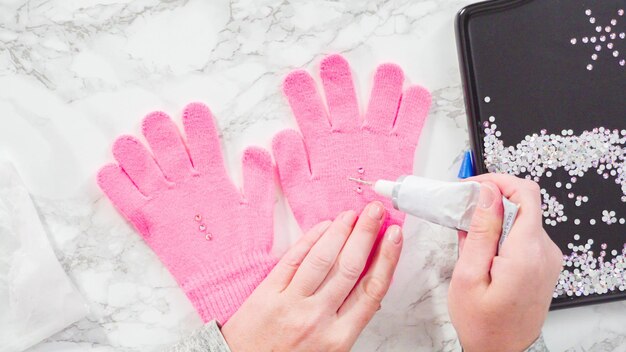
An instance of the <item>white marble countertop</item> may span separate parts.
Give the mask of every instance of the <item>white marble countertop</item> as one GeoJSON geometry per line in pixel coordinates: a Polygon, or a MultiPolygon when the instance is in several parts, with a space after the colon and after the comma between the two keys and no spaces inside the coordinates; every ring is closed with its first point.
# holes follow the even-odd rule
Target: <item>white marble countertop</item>
{"type": "MultiPolygon", "coordinates": [[[[469,145],[453,29],[454,14],[471,1],[461,0],[318,1],[246,0],[230,1],[84,0],[3,0],[0,4],[0,155],[12,159],[31,193],[62,265],[90,303],[91,315],[33,348],[37,352],[70,351],[155,351],[169,345],[202,324],[189,303],[160,262],[97,189],[94,176],[99,166],[111,160],[110,147],[115,137],[123,133],[139,134],[139,122],[148,111],[161,109],[178,118],[185,103],[199,100],[209,105],[217,117],[232,175],[240,180],[240,156],[245,146],[252,144],[268,147],[274,132],[296,125],[279,88],[283,77],[292,69],[303,67],[315,73],[323,55],[342,52],[353,67],[362,103],[366,100],[375,66],[388,60],[402,66],[409,82],[422,84],[433,92],[434,104],[416,154],[416,174],[445,179],[454,179],[462,152],[469,145]]],[[[405,226],[407,240],[396,278],[382,308],[356,344],[354,351],[460,351],[447,314],[446,292],[456,253],[456,233],[410,218],[405,226]]],[[[544,329],[547,343],[553,351],[626,351],[626,301],[552,312],[544,329]]],[[[283,200],[277,204],[276,251],[282,251],[298,234],[283,200]]]]}

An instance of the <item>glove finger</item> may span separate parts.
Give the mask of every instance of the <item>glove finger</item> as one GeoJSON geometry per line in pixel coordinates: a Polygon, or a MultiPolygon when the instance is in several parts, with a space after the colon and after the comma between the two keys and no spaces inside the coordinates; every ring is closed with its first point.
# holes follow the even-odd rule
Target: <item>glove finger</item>
{"type": "Polygon", "coordinates": [[[144,146],[135,138],[131,136],[121,136],[115,142],[113,148],[113,154],[119,165],[130,178],[142,194],[148,196],[168,186],[166,179],[153,158],[144,146]]]}
{"type": "Polygon", "coordinates": [[[148,142],[162,171],[169,180],[174,181],[182,180],[191,174],[192,169],[190,160],[183,141],[179,133],[177,128],[169,117],[164,112],[153,112],[146,117],[143,122],[142,131],[148,142]]]}
{"type": "Polygon", "coordinates": [[[144,197],[129,178],[119,166],[115,164],[107,164],[99,170],[97,177],[97,182],[100,188],[125,218],[132,223],[141,233],[145,233],[142,226],[143,223],[139,217],[137,217],[138,211],[143,205],[147,199],[144,197]]]}
{"type": "Polygon", "coordinates": [[[213,173],[222,175],[226,175],[220,142],[213,115],[206,105],[199,103],[191,103],[184,108],[183,119],[183,123],[190,155],[194,168],[203,173],[213,173]]]}
{"type": "Polygon", "coordinates": [[[244,196],[249,202],[253,204],[259,209],[273,209],[274,193],[274,167],[272,163],[271,156],[267,151],[261,148],[254,147],[250,147],[245,150],[242,161],[243,165],[243,188],[244,196]]]}
{"type": "Polygon", "coordinates": [[[320,72],[327,102],[330,118],[330,123],[334,131],[346,131],[351,129],[355,129],[360,125],[359,117],[360,115],[350,69],[348,62],[341,55],[330,55],[323,60],[321,64],[320,72]]]}
{"type": "Polygon", "coordinates": [[[277,166],[280,182],[282,187],[285,192],[293,187],[304,187],[306,181],[310,180],[312,173],[309,166],[308,156],[302,138],[296,130],[284,130],[276,135],[273,140],[273,153],[277,166]]]}
{"type": "Polygon", "coordinates": [[[394,133],[405,136],[410,139],[411,142],[417,143],[422,129],[431,105],[431,95],[425,88],[418,86],[412,86],[406,90],[402,97],[398,114],[393,130],[394,133]]]}
{"type": "Polygon", "coordinates": [[[310,75],[302,69],[291,73],[287,76],[283,83],[283,90],[288,100],[297,122],[303,137],[308,144],[314,145],[318,138],[330,130],[330,125],[325,108],[315,86],[315,83],[310,75]]]}
{"type": "Polygon", "coordinates": [[[370,99],[365,119],[365,126],[372,130],[386,133],[390,133],[397,115],[402,93],[402,87],[404,80],[404,74],[400,67],[394,64],[385,64],[378,67],[374,78],[374,82],[370,99]]]}

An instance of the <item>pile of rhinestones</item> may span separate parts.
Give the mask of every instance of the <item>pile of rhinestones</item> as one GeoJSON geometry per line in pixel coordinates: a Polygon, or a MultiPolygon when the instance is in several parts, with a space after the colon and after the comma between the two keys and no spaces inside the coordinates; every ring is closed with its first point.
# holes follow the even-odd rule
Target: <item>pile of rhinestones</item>
{"type": "MultiPolygon", "coordinates": [[[[588,172],[594,170],[606,180],[612,180],[622,192],[621,201],[626,203],[626,130],[607,129],[602,126],[575,136],[572,129],[562,130],[560,134],[550,134],[545,130],[527,136],[515,146],[506,146],[501,139],[502,132],[498,130],[495,117],[491,116],[483,124],[484,137],[483,142],[485,163],[489,172],[504,173],[521,176],[538,182],[543,178],[552,178],[552,171],[561,168],[569,174],[569,183],[555,182],[555,187],[571,191],[575,183],[588,172]]],[[[626,243],[620,248],[607,251],[607,243],[601,243],[599,253],[594,253],[591,247],[594,243],[593,239],[581,240],[581,234],[575,234],[567,247],[572,253],[564,255],[564,269],[561,274],[553,295],[554,298],[562,297],[585,296],[626,290],[626,243]]],[[[581,219],[570,219],[566,214],[566,207],[553,195],[548,194],[547,189],[541,188],[544,223],[552,227],[571,220],[576,226],[581,224],[581,219]]],[[[600,214],[603,223],[610,225],[622,225],[626,224],[625,214],[618,214],[615,210],[607,209],[600,214]]],[[[591,195],[579,194],[570,191],[566,196],[574,201],[574,206],[581,207],[588,201],[591,195]]],[[[591,217],[588,224],[595,225],[597,221],[591,217]]],[[[490,99],[484,98],[488,104],[490,99]]]]}
{"type": "MultiPolygon", "coordinates": [[[[588,20],[593,29],[589,35],[580,38],[580,43],[587,45],[591,45],[594,51],[591,57],[592,62],[588,63],[586,67],[589,71],[593,70],[595,61],[598,60],[599,55],[603,50],[616,59],[620,66],[626,66],[626,59],[622,56],[620,56],[620,52],[615,44],[616,41],[626,39],[626,32],[618,29],[618,18],[623,17],[626,13],[625,9],[621,8],[617,10],[616,17],[610,19],[605,25],[601,25],[592,14],[592,9],[585,9],[585,15],[589,16],[588,20]]],[[[579,38],[570,38],[570,44],[575,45],[579,42],[579,38]]]]}

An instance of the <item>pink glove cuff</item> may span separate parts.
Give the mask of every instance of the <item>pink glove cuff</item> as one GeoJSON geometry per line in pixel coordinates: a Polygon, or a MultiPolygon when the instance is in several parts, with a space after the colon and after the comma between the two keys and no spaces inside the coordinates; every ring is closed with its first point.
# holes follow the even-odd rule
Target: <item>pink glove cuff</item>
{"type": "Polygon", "coordinates": [[[216,267],[203,268],[180,283],[187,296],[201,317],[205,322],[215,319],[222,324],[228,320],[274,267],[278,260],[269,254],[259,251],[233,257],[216,267]],[[225,281],[229,285],[224,285],[225,281]]]}

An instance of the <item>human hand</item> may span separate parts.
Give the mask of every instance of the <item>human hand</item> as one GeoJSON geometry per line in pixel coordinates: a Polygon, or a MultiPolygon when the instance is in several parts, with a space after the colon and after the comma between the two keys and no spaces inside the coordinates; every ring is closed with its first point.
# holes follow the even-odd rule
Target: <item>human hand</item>
{"type": "Polygon", "coordinates": [[[459,258],[453,273],[448,296],[448,303],[451,320],[458,334],[461,344],[466,352],[512,351],[519,352],[530,346],[539,336],[548,311],[555,285],[562,266],[562,253],[543,229],[540,195],[540,190],[536,183],[508,175],[487,174],[469,179],[481,183],[480,201],[472,220],[469,232],[459,232],[459,258]],[[503,214],[502,195],[521,206],[509,235],[497,254],[503,214]]]}
{"type": "Polygon", "coordinates": [[[370,253],[377,240],[377,235],[385,219],[385,210],[381,202],[371,202],[358,218],[354,211],[344,211],[332,223],[328,221],[318,224],[305,234],[284,256],[266,278],[224,326],[222,332],[232,352],[253,351],[348,351],[377,310],[390,285],[402,249],[402,235],[399,226],[390,226],[377,247],[370,266],[364,271],[370,253]]]}

